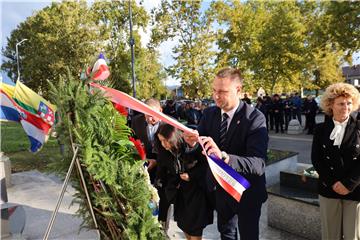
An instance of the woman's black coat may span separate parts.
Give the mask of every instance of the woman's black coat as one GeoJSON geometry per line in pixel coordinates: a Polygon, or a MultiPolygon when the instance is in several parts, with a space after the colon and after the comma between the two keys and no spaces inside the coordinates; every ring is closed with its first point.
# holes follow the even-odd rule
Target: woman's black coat
{"type": "Polygon", "coordinates": [[[169,202],[174,203],[174,219],[182,230],[186,232],[190,232],[204,228],[213,221],[213,210],[210,206],[206,193],[206,185],[205,180],[207,165],[205,156],[198,151],[191,151],[186,147],[186,143],[182,143],[179,151],[175,154],[164,149],[161,145],[159,141],[156,141],[158,152],[158,180],[165,189],[166,196],[169,202]],[[180,178],[180,173],[188,173],[191,181],[185,181],[180,178]]]}
{"type": "Polygon", "coordinates": [[[333,145],[334,141],[329,138],[334,126],[333,120],[330,118],[325,118],[325,122],[317,125],[313,139],[311,159],[314,166],[319,175],[319,182],[318,186],[319,194],[325,197],[331,198],[352,200],[356,201],[360,201],[360,120],[360,116],[358,112],[354,112],[349,116],[349,120],[347,124],[343,139],[340,148],[333,145]],[[339,180],[350,192],[348,195],[340,195],[332,190],[332,185],[339,180]]]}

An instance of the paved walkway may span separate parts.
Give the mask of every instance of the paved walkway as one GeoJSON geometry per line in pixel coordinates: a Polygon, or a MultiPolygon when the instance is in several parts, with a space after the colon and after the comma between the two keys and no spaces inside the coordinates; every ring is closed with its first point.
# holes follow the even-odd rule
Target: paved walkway
{"type": "MultiPolygon", "coordinates": [[[[19,204],[24,207],[26,214],[26,225],[22,236],[14,236],[9,239],[42,239],[55,206],[62,184],[56,177],[45,175],[37,171],[31,171],[27,172],[17,173],[12,175],[12,186],[7,190],[8,194],[9,202],[19,204]]],[[[98,239],[96,231],[92,230],[89,231],[85,229],[80,230],[82,220],[74,214],[78,208],[77,204],[70,206],[74,192],[73,187],[68,188],[58,214],[52,231],[49,239],[98,239]]],[[[263,208],[260,226],[260,239],[267,240],[287,239],[292,240],[302,240],[302,238],[298,237],[282,231],[277,230],[267,226],[267,205],[265,204],[263,208]]],[[[175,222],[171,221],[168,234],[171,239],[185,239],[180,229],[177,227],[175,222]]],[[[219,235],[216,228],[216,222],[205,229],[203,239],[219,239],[219,235]]]]}

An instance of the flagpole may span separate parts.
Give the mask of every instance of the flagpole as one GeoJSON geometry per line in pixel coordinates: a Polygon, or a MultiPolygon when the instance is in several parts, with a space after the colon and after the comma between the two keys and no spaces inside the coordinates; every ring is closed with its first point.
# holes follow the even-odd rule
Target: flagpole
{"type": "Polygon", "coordinates": [[[134,67],[135,63],[134,48],[135,42],[133,37],[132,26],[132,13],[131,4],[131,0],[129,0],[129,15],[130,33],[130,41],[129,41],[131,49],[131,61],[132,79],[133,97],[136,98],[136,91],[135,78],[136,80],[134,67]]]}
{"type": "Polygon", "coordinates": [[[17,66],[17,70],[18,74],[17,77],[17,81],[20,81],[20,67],[19,60],[18,47],[19,45],[28,40],[29,39],[24,39],[20,41],[21,42],[16,43],[16,50],[17,66]]]}

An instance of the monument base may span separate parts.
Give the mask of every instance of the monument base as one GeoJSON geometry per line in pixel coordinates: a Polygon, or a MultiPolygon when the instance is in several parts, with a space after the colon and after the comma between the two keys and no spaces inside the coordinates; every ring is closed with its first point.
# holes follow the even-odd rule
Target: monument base
{"type": "Polygon", "coordinates": [[[300,122],[296,119],[292,119],[289,123],[287,133],[288,134],[292,135],[301,134],[303,130],[301,124],[300,126],[300,122]]]}
{"type": "Polygon", "coordinates": [[[302,237],[313,240],[321,239],[321,227],[319,201],[317,191],[317,177],[303,175],[304,169],[293,172],[292,171],[280,172],[280,182],[268,188],[268,225],[275,228],[283,230],[302,237]]]}

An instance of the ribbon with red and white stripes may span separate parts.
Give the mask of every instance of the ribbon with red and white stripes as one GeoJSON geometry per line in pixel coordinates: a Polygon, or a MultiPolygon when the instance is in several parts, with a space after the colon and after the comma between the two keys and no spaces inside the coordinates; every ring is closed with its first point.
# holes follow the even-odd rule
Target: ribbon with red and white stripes
{"type": "MultiPolygon", "coordinates": [[[[243,192],[250,187],[250,183],[243,177],[241,175],[220,159],[213,155],[209,155],[211,156],[206,156],[211,170],[216,180],[223,189],[233,197],[236,201],[240,201],[243,192]]],[[[96,83],[89,83],[92,87],[100,89],[104,91],[104,95],[109,98],[112,102],[137,111],[158,118],[162,121],[167,123],[185,132],[192,133],[193,130],[180,123],[174,119],[166,115],[161,112],[154,110],[142,102],[132,97],[127,94],[112,88],[106,87],[96,83]]],[[[200,145],[203,147],[200,137],[199,139],[200,145]]]]}

